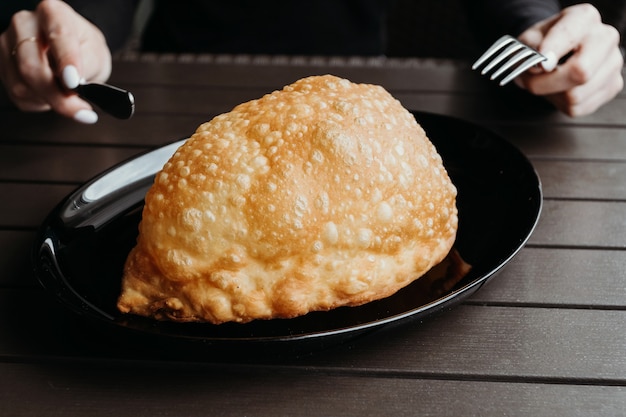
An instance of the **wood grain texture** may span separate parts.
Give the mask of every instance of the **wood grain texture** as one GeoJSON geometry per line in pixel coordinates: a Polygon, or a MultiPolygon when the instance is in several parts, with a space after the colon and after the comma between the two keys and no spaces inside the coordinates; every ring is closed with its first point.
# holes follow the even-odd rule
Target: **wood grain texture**
{"type": "Polygon", "coordinates": [[[191,115],[187,114],[170,114],[146,113],[142,110],[128,121],[121,121],[102,115],[99,123],[95,126],[85,126],[50,113],[37,114],[11,113],[0,112],[0,123],[4,126],[14,126],[8,132],[3,133],[3,143],[15,145],[36,144],[95,146],[115,145],[113,146],[141,148],[159,146],[189,136],[199,124],[214,116],[214,114],[191,115]],[[51,125],[57,126],[51,129],[51,125]]]}
{"type": "Polygon", "coordinates": [[[20,183],[10,182],[4,183],[0,182],[0,195],[5,196],[4,200],[0,206],[0,228],[19,229],[27,228],[32,229],[38,228],[51,210],[66,196],[78,186],[67,185],[20,183]]]}
{"type": "Polygon", "coordinates": [[[578,308],[587,308],[626,309],[626,282],[623,277],[623,271],[626,264],[626,252],[621,250],[569,249],[558,249],[539,247],[526,247],[492,281],[471,297],[471,302],[492,304],[537,305],[556,307],[574,306],[578,308]]]}
{"type": "Polygon", "coordinates": [[[222,361],[244,363],[250,360],[257,364],[314,367],[340,373],[358,371],[364,375],[386,373],[400,377],[429,376],[438,378],[527,381],[559,383],[626,385],[626,311],[561,308],[505,307],[495,306],[463,305],[424,321],[408,322],[401,326],[372,334],[309,356],[268,358],[227,357],[222,353],[173,351],[165,352],[157,345],[119,344],[124,338],[115,338],[102,327],[78,321],[44,294],[25,290],[0,290],[1,307],[0,334],[0,358],[23,362],[35,357],[49,361],[59,358],[126,358],[132,360],[159,360],[164,357],[181,361],[198,360],[218,363],[222,361]],[[37,306],[18,315],[10,314],[30,299],[37,306]]]}
{"type": "Polygon", "coordinates": [[[626,201],[626,161],[571,161],[549,160],[533,160],[533,164],[541,179],[544,197],[548,199],[609,200],[617,202],[626,201]]]}
{"type": "Polygon", "coordinates": [[[626,407],[626,282],[623,275],[626,258],[626,93],[588,117],[571,119],[556,112],[542,100],[510,88],[500,89],[459,62],[349,58],[217,56],[155,56],[150,54],[116,60],[112,83],[132,90],[136,97],[137,113],[130,121],[119,121],[103,115],[96,126],[84,126],[51,113],[27,114],[0,102],[0,293],[0,416],[96,416],[293,415],[360,416],[364,415],[575,416],[622,416],[626,407]],[[161,345],[132,344],[95,324],[81,321],[40,287],[32,273],[30,254],[35,233],[48,213],[78,185],[111,166],[138,153],[189,136],[199,124],[245,100],[254,99],[308,74],[333,73],[355,81],[382,84],[409,109],[450,115],[485,126],[517,146],[531,160],[541,178],[545,197],[540,221],[528,244],[494,279],[461,304],[438,315],[365,336],[339,346],[300,355],[259,358],[249,355],[165,350],[161,345]]]}
{"type": "Polygon", "coordinates": [[[31,255],[31,251],[35,237],[35,233],[31,231],[0,230],[0,261],[0,288],[9,287],[35,286],[35,281],[32,272],[31,255]]]}
{"type": "Polygon", "coordinates": [[[475,381],[459,381],[442,379],[396,378],[388,376],[328,375],[313,369],[291,369],[279,371],[263,368],[228,369],[204,365],[177,366],[158,364],[148,367],[124,363],[104,363],[87,366],[82,362],[47,365],[1,364],[0,402],[12,405],[13,416],[41,415],[41,404],[46,404],[46,416],[90,415],[94,417],[115,415],[120,417],[179,416],[204,416],[208,414],[224,416],[286,416],[319,415],[343,417],[374,415],[419,416],[459,415],[468,416],[500,415],[515,416],[555,416],[586,417],[590,415],[621,416],[626,404],[626,391],[623,387],[475,381]]]}
{"type": "Polygon", "coordinates": [[[0,145],[0,179],[5,181],[69,183],[80,184],[108,169],[113,166],[138,154],[142,149],[128,148],[98,147],[84,146],[52,146],[0,145]]]}
{"type": "Polygon", "coordinates": [[[529,241],[532,245],[540,245],[556,247],[598,248],[613,249],[626,249],[626,224],[624,220],[626,216],[626,202],[562,200],[546,200],[543,205],[543,209],[537,227],[529,241]]]}
{"type": "Polygon", "coordinates": [[[500,124],[494,122],[489,124],[489,128],[514,144],[528,156],[534,160],[549,159],[592,161],[626,161],[626,130],[612,127],[601,127],[593,125],[585,126],[567,126],[536,124],[530,125],[523,123],[500,124]]]}

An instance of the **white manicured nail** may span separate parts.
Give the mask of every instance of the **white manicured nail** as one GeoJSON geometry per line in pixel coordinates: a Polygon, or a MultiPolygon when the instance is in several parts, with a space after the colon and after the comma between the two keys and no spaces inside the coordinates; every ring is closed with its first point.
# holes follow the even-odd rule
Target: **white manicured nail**
{"type": "Polygon", "coordinates": [[[542,62],[541,65],[543,69],[547,72],[550,72],[555,69],[558,63],[557,57],[556,56],[554,52],[550,51],[544,54],[544,55],[547,59],[548,60],[542,62]]]}
{"type": "Polygon", "coordinates": [[[68,65],[63,69],[62,74],[63,81],[66,87],[70,89],[74,89],[79,85],[81,78],[78,73],[78,71],[76,67],[72,65],[68,65]]]}
{"type": "Polygon", "coordinates": [[[98,120],[98,115],[94,111],[85,109],[82,109],[77,112],[74,116],[74,120],[75,120],[81,123],[88,124],[93,124],[97,122],[98,120]]]}

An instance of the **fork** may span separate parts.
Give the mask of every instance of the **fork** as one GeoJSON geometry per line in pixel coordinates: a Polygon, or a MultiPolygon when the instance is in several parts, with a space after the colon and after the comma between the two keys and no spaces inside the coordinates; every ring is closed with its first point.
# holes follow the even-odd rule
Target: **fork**
{"type": "Polygon", "coordinates": [[[481,71],[481,75],[485,75],[493,70],[489,79],[494,80],[501,78],[499,85],[504,86],[518,76],[530,68],[541,63],[544,70],[551,71],[556,65],[555,58],[547,54],[544,55],[513,37],[509,35],[504,35],[491,46],[485,52],[472,66],[473,71],[484,65],[481,71]]]}

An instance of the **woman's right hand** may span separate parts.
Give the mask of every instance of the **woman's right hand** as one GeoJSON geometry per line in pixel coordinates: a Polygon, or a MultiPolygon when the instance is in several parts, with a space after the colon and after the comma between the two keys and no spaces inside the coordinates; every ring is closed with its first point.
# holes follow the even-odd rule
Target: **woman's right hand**
{"type": "Polygon", "coordinates": [[[104,36],[98,28],[80,15],[62,0],[42,0],[34,11],[20,11],[13,16],[10,25],[5,32],[0,35],[0,79],[9,97],[20,110],[33,112],[52,110],[62,115],[84,123],[95,123],[98,117],[90,105],[71,91],[83,80],[98,82],[107,81],[111,71],[111,55],[104,36]]]}
{"type": "Polygon", "coordinates": [[[521,40],[545,54],[552,54],[555,62],[566,55],[571,54],[568,60],[551,71],[529,71],[516,79],[517,84],[537,95],[543,96],[565,114],[573,117],[591,114],[601,106],[610,101],[622,90],[624,83],[622,72],[624,62],[620,49],[620,36],[618,31],[613,27],[603,23],[599,11],[590,4],[578,4],[565,9],[559,14],[536,24],[520,35],[521,40]]]}

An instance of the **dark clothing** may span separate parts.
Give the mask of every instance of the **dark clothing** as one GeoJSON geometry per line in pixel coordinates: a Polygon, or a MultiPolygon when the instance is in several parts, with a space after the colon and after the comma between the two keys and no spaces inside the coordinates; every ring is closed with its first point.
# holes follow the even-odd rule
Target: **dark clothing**
{"type": "Polygon", "coordinates": [[[480,40],[491,43],[504,34],[515,36],[519,35],[533,24],[559,13],[561,6],[558,0],[476,0],[473,2],[468,2],[468,12],[470,16],[480,40]]]}
{"type": "Polygon", "coordinates": [[[39,0],[0,0],[0,33],[5,31],[9,24],[12,16],[18,11],[23,10],[31,10],[35,8],[39,0]]]}
{"type": "Polygon", "coordinates": [[[161,52],[167,51],[194,52],[210,51],[216,53],[316,54],[325,55],[378,55],[385,53],[385,26],[386,0],[312,0],[305,2],[289,0],[277,0],[266,2],[257,0],[217,1],[188,0],[184,1],[156,0],[153,14],[146,27],[142,41],[142,50],[161,52]]]}
{"type": "MultiPolygon", "coordinates": [[[[558,13],[561,7],[577,2],[564,0],[423,0],[311,0],[304,2],[289,0],[230,0],[226,1],[204,0],[153,0],[153,8],[141,39],[141,49],[146,51],[169,52],[247,53],[341,55],[447,56],[455,57],[471,55],[474,51],[459,51],[474,42],[479,51],[504,33],[517,35],[534,23],[558,13]]],[[[105,35],[110,48],[114,51],[122,47],[128,39],[139,0],[66,0],[72,7],[99,27],[105,35]]],[[[625,0],[593,0],[603,13],[603,19],[616,27],[624,18],[625,0]]],[[[0,30],[4,31],[11,15],[21,8],[33,8],[34,0],[0,0],[0,30]]]]}
{"type": "MultiPolygon", "coordinates": [[[[116,49],[122,46],[129,37],[135,11],[140,0],[71,0],[66,2],[82,15],[99,27],[106,36],[108,44],[111,49],[116,49]]],[[[34,10],[40,0],[0,0],[0,33],[5,31],[9,24],[12,16],[17,12],[21,10],[34,10]]]]}
{"type": "MultiPolygon", "coordinates": [[[[124,46],[131,33],[135,12],[140,0],[66,0],[67,3],[83,16],[98,26],[105,35],[109,48],[113,50],[116,50],[124,46]]],[[[185,2],[180,3],[185,4],[185,2]]]]}
{"type": "MultiPolygon", "coordinates": [[[[385,32],[386,0],[313,0],[306,2],[298,2],[290,0],[275,0],[268,2],[253,0],[206,1],[202,0],[154,0],[153,9],[141,38],[141,49],[145,51],[164,52],[260,53],[274,54],[367,55],[376,55],[385,53],[385,32]]],[[[138,0],[66,0],[73,8],[100,27],[107,38],[109,46],[114,50],[122,46],[129,29],[138,0]]]]}
{"type": "MultiPolygon", "coordinates": [[[[252,53],[281,54],[357,55],[382,55],[388,53],[387,28],[389,9],[401,15],[395,19],[415,17],[402,15],[403,7],[418,10],[432,8],[431,0],[312,0],[305,2],[286,0],[259,1],[255,0],[230,0],[226,2],[198,0],[154,0],[153,9],[141,39],[141,49],[145,51],[169,52],[252,53]]],[[[461,2],[469,9],[465,12],[475,21],[479,39],[493,39],[493,33],[519,32],[529,25],[560,11],[558,0],[474,0],[461,2]]],[[[112,49],[119,47],[130,22],[129,13],[137,4],[138,0],[67,0],[76,10],[90,19],[103,30],[112,49]]],[[[416,12],[421,20],[413,20],[413,26],[424,26],[430,18],[427,14],[416,12]]],[[[434,22],[441,28],[445,28],[445,22],[434,22]]],[[[407,33],[408,43],[412,41],[412,35],[407,33]]],[[[412,50],[417,54],[421,49],[417,47],[412,50]]],[[[412,54],[410,49],[403,54],[412,54]]],[[[458,39],[461,44],[466,39],[458,39]]]]}
{"type": "Polygon", "coordinates": [[[599,10],[603,22],[617,28],[622,37],[622,46],[626,38],[626,0],[594,0],[588,1],[570,0],[477,0],[480,6],[472,9],[471,16],[473,21],[477,22],[481,19],[476,15],[482,14],[486,17],[482,23],[486,29],[476,29],[485,37],[489,37],[490,41],[505,33],[517,36],[535,23],[556,14],[563,8],[582,3],[591,3],[599,10]]]}

